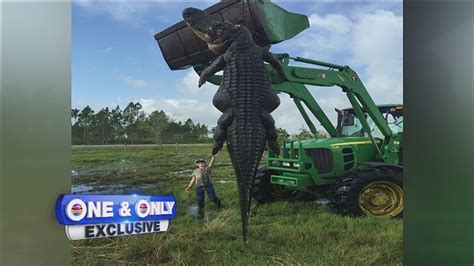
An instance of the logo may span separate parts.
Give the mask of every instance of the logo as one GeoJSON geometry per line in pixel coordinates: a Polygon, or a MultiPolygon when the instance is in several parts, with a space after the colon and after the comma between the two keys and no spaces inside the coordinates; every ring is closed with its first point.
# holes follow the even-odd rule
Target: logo
{"type": "Polygon", "coordinates": [[[357,80],[357,76],[356,75],[352,75],[351,78],[353,82],[356,82],[357,80]]]}
{"type": "Polygon", "coordinates": [[[119,236],[167,231],[169,223],[169,219],[174,219],[176,215],[176,202],[174,197],[170,196],[149,196],[127,195],[60,195],[56,203],[56,216],[59,223],[65,225],[68,238],[72,240],[119,236]]]}
{"type": "Polygon", "coordinates": [[[83,219],[86,215],[85,208],[86,210],[86,206],[85,204],[82,200],[78,199],[75,199],[70,201],[66,208],[66,213],[67,217],[73,221],[79,221],[83,219]]]}
{"type": "Polygon", "coordinates": [[[139,208],[140,208],[140,212],[143,214],[146,213],[147,209],[148,211],[148,206],[144,203],[142,203],[139,208]]]}
{"type": "Polygon", "coordinates": [[[149,215],[150,211],[150,207],[148,202],[145,200],[139,200],[136,204],[136,213],[138,217],[143,218],[144,218],[149,215]]]}
{"type": "Polygon", "coordinates": [[[81,205],[79,204],[74,204],[72,207],[71,211],[74,216],[80,216],[82,213],[83,209],[81,205]]]}

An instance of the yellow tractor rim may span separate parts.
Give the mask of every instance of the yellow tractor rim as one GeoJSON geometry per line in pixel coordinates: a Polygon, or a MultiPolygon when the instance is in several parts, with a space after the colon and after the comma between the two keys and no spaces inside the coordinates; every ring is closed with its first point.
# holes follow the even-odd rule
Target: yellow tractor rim
{"type": "Polygon", "coordinates": [[[387,181],[375,181],[365,186],[361,191],[359,195],[359,205],[362,210],[365,214],[370,215],[384,217],[394,217],[400,214],[403,210],[403,191],[401,187],[394,183],[387,181]]]}

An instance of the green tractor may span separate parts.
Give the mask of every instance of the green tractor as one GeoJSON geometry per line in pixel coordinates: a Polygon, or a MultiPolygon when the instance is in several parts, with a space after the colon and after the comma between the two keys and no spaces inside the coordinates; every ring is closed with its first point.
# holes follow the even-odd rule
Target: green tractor
{"type": "MultiPolygon", "coordinates": [[[[291,97],[311,132],[317,137],[317,130],[307,113],[304,106],[310,111],[329,135],[328,138],[310,139],[285,143],[281,147],[281,152],[278,157],[269,150],[267,158],[267,167],[259,169],[254,186],[253,197],[260,203],[278,200],[300,200],[309,195],[326,197],[330,199],[330,204],[337,213],[354,216],[367,215],[398,218],[403,216],[403,171],[402,156],[403,106],[399,104],[376,105],[370,96],[356,72],[349,67],[298,57],[294,58],[286,54],[274,54],[282,63],[288,80],[279,80],[272,68],[267,66],[271,77],[273,89],[278,93],[286,93],[291,97]],[[339,87],[346,95],[352,107],[336,111],[338,115],[337,124],[333,125],[305,85],[329,87],[339,87]],[[290,61],[299,62],[298,66],[290,65],[290,61]]],[[[273,44],[289,39],[310,26],[306,16],[289,12],[268,1],[247,1],[234,0],[220,2],[205,10],[220,17],[225,21],[236,23],[249,22],[245,24],[253,32],[255,41],[260,45],[269,47],[273,44]],[[247,10],[253,19],[243,20],[244,16],[241,10],[247,10]]],[[[198,74],[217,56],[208,50],[207,45],[194,36],[182,21],[159,33],[155,37],[166,61],[172,70],[193,67],[198,74]]],[[[215,75],[207,80],[217,85],[221,84],[221,76],[215,75]]]]}
{"type": "Polygon", "coordinates": [[[254,199],[261,203],[277,200],[299,200],[311,195],[328,197],[332,208],[339,213],[353,216],[368,215],[388,217],[403,217],[403,169],[402,158],[403,106],[399,104],[376,105],[368,93],[355,71],[348,67],[298,57],[292,58],[285,54],[276,55],[282,60],[288,79],[286,82],[279,82],[274,74],[273,88],[278,92],[290,95],[312,133],[317,137],[317,132],[303,105],[313,114],[331,137],[288,142],[283,144],[279,157],[269,150],[267,158],[267,167],[259,169],[254,186],[254,199]],[[336,111],[338,115],[337,124],[333,125],[304,85],[329,86],[339,86],[347,96],[352,107],[336,111]],[[288,65],[290,59],[300,62],[329,68],[328,69],[310,68],[288,65]]]}

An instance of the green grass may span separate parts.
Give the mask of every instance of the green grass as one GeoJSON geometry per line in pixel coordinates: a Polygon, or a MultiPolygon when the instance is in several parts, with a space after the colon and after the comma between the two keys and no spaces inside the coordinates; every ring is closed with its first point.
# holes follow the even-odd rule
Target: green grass
{"type": "Polygon", "coordinates": [[[247,243],[243,245],[236,184],[232,182],[235,178],[228,154],[225,150],[220,153],[213,174],[214,186],[225,207],[222,211],[217,211],[210,201],[206,201],[207,219],[202,223],[197,222],[195,218],[187,213],[188,206],[196,204],[195,193],[188,194],[184,190],[190,179],[190,172],[194,167],[194,160],[201,157],[209,158],[210,146],[193,146],[177,147],[166,146],[162,148],[155,147],[137,148],[97,148],[73,150],[72,168],[81,174],[73,179],[74,185],[87,184],[103,188],[112,185],[120,184],[131,187],[148,183],[141,191],[143,193],[176,195],[178,211],[177,219],[170,221],[169,232],[113,238],[73,241],[73,263],[78,265],[93,264],[218,264],[258,264],[375,265],[388,265],[401,264],[403,247],[402,236],[403,224],[401,220],[378,219],[369,217],[357,218],[344,217],[333,214],[327,207],[318,205],[312,202],[280,202],[256,206],[250,220],[250,229],[247,243]]]}

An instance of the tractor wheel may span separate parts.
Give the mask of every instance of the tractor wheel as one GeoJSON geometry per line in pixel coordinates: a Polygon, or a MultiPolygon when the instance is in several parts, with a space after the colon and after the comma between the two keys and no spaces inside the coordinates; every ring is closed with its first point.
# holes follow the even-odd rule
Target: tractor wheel
{"type": "Polygon", "coordinates": [[[257,172],[253,187],[253,198],[259,203],[265,203],[280,200],[295,201],[303,199],[305,196],[307,194],[301,191],[293,190],[289,189],[284,186],[272,184],[270,183],[271,179],[271,171],[266,168],[261,168],[257,170],[257,172]]]}
{"type": "Polygon", "coordinates": [[[270,170],[269,170],[265,168],[261,168],[259,169],[258,169],[256,174],[255,179],[253,186],[253,198],[259,203],[263,203],[275,201],[271,193],[270,184],[271,174],[270,170]]]}
{"type": "Polygon", "coordinates": [[[372,168],[362,170],[348,178],[342,180],[335,188],[333,196],[331,200],[331,207],[335,212],[343,215],[356,216],[366,215],[380,217],[403,218],[403,175],[401,171],[397,171],[389,168],[372,168]]]}

